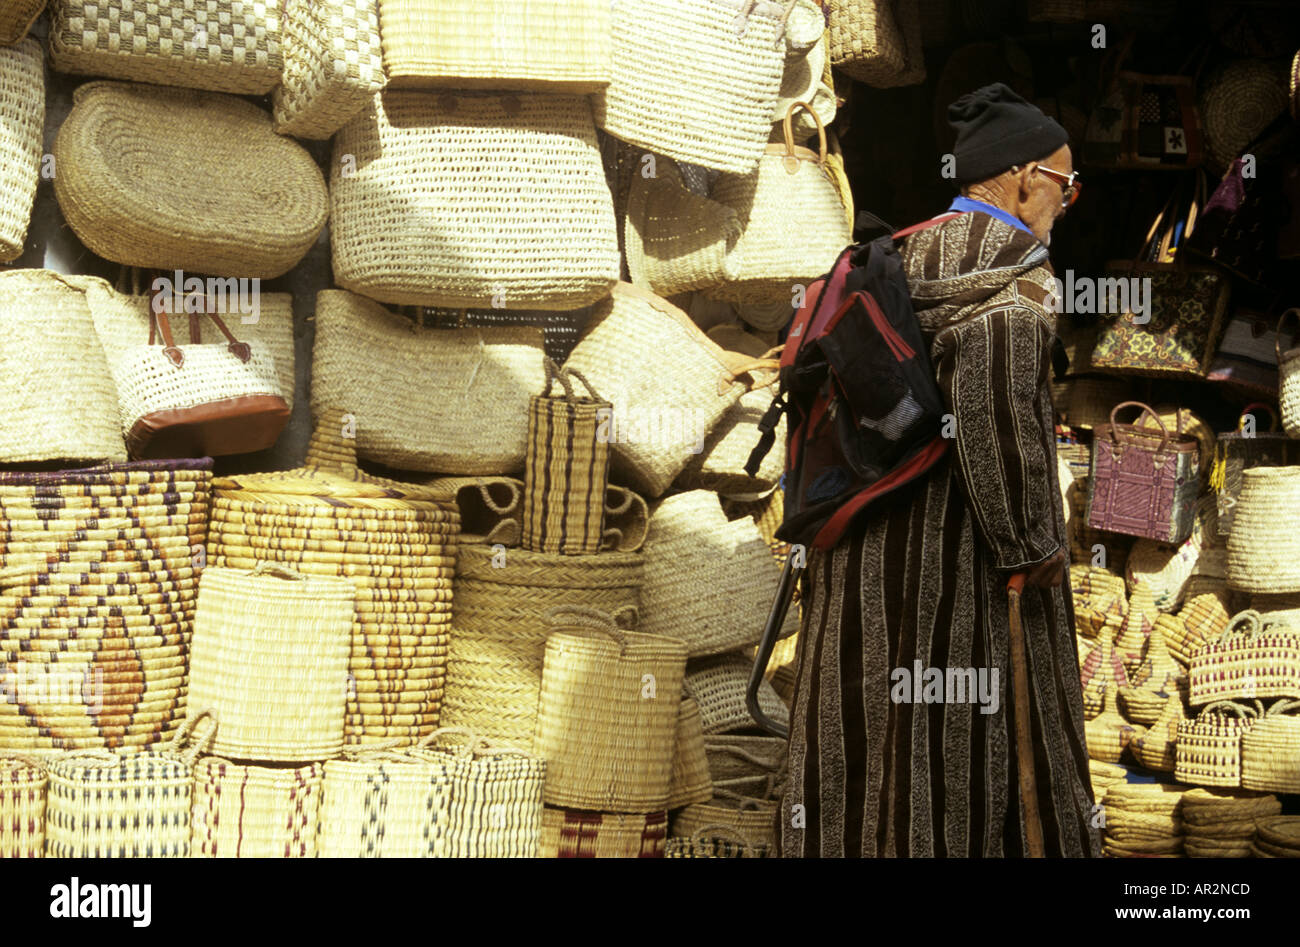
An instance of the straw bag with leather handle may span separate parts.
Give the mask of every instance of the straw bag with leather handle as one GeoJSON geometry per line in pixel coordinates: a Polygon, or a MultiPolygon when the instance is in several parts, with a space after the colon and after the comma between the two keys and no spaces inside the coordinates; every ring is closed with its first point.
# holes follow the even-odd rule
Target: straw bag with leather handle
{"type": "Polygon", "coordinates": [[[115,371],[128,449],[134,458],[153,458],[226,455],[261,450],[274,444],[289,418],[289,408],[280,392],[280,383],[273,359],[262,344],[238,341],[215,311],[206,314],[227,339],[227,344],[203,344],[198,313],[190,313],[190,345],[176,345],[163,298],[156,296],[153,302],[155,322],[151,324],[148,344],[126,351],[115,371]],[[156,329],[160,332],[162,346],[158,347],[156,329]]]}
{"type": "Polygon", "coordinates": [[[1229,537],[1238,497],[1241,491],[1244,471],[1256,467],[1278,467],[1300,464],[1300,442],[1279,431],[1277,414],[1268,404],[1252,403],[1244,408],[1235,431],[1220,434],[1216,440],[1215,461],[1209,484],[1217,493],[1218,523],[1217,538],[1224,541],[1229,537]],[[1254,429],[1256,411],[1266,412],[1270,420],[1269,430],[1261,431],[1254,429]],[[1252,430],[1243,431],[1249,415],[1252,430]]]}
{"type": "Polygon", "coordinates": [[[53,63],[58,71],[258,96],[269,92],[279,83],[282,69],[280,3],[273,0],[118,0],[112,4],[94,0],[51,0],[50,50],[53,63]]]}
{"type": "Polygon", "coordinates": [[[461,0],[379,0],[385,69],[394,88],[425,87],[477,88],[587,94],[601,90],[609,83],[611,66],[611,4],[603,0],[461,0]]]}
{"type": "Polygon", "coordinates": [[[1124,402],[1112,409],[1110,424],[1095,428],[1087,522],[1089,527],[1179,544],[1189,536],[1194,526],[1195,504],[1199,483],[1199,443],[1180,431],[1171,433],[1151,408],[1139,402],[1124,402]],[[1122,408],[1137,407],[1157,421],[1158,432],[1135,424],[1119,424],[1115,417],[1122,408]]]}
{"type": "Polygon", "coordinates": [[[0,263],[13,261],[23,252],[37,187],[43,149],[41,140],[45,107],[45,88],[41,49],[37,40],[26,40],[11,48],[0,48],[0,263]]]}
{"type": "Polygon", "coordinates": [[[1265,622],[1257,612],[1249,609],[1234,616],[1228,628],[1216,641],[1208,643],[1192,656],[1189,671],[1189,702],[1194,706],[1214,701],[1280,697],[1300,699],[1300,627],[1265,622]]]}

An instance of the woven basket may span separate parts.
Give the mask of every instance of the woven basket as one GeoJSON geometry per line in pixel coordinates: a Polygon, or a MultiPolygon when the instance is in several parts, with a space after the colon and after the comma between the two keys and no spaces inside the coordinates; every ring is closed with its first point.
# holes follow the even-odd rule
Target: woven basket
{"type": "Polygon", "coordinates": [[[1076,631],[1084,637],[1096,637],[1108,623],[1117,628],[1127,612],[1127,597],[1124,579],[1106,570],[1083,566],[1075,566],[1070,569],[1072,595],[1076,619],[1076,631]]]}
{"type": "Polygon", "coordinates": [[[328,139],[351,118],[367,107],[385,84],[376,0],[286,0],[284,17],[283,80],[274,90],[273,117],[276,132],[301,138],[328,139]]]}
{"type": "Polygon", "coordinates": [[[1283,68],[1255,59],[1242,59],[1226,63],[1203,81],[1199,104],[1207,149],[1207,162],[1212,171],[1221,172],[1232,164],[1245,148],[1280,115],[1287,110],[1289,103],[1287,77],[1283,68]]]}
{"type": "Polygon", "coordinates": [[[264,562],[247,575],[217,568],[205,570],[200,586],[200,600],[191,650],[189,707],[210,710],[219,722],[211,752],[224,756],[265,761],[308,761],[335,757],[343,748],[346,683],[356,587],[343,578],[308,577],[264,562]]]}
{"type": "Polygon", "coordinates": [[[780,93],[785,64],[783,7],[768,0],[654,0],[648,3],[615,6],[613,13],[613,66],[610,86],[595,98],[598,127],[626,142],[672,158],[713,169],[743,174],[753,170],[762,154],[771,129],[771,118],[780,93]]]}
{"type": "Polygon", "coordinates": [[[1145,651],[1139,666],[1129,675],[1130,685],[1160,692],[1168,692],[1176,689],[1185,676],[1183,669],[1174,659],[1168,649],[1158,618],[1150,630],[1145,651]]]}
{"type": "MultiPolygon", "coordinates": [[[[703,730],[706,736],[747,730],[757,726],[747,709],[746,695],[752,662],[745,654],[731,653],[693,660],[688,664],[685,689],[699,704],[703,730]]],[[[758,697],[760,708],[769,718],[788,725],[789,711],[770,684],[765,681],[759,686],[758,697]]]]}
{"type": "Polygon", "coordinates": [[[317,415],[332,408],[349,413],[355,421],[355,450],[361,457],[402,469],[469,475],[492,475],[524,471],[530,398],[540,392],[543,382],[542,332],[534,328],[422,329],[374,302],[350,293],[326,289],[317,296],[316,337],[312,369],[312,400],[317,415]]]}
{"type": "MultiPolygon", "coordinates": [[[[35,40],[26,40],[11,48],[0,48],[0,263],[13,261],[23,253],[38,182],[41,161],[45,95],[43,64],[40,46],[35,40]]],[[[0,30],[5,29],[4,14],[0,14],[0,30]]]]}
{"type": "Polygon", "coordinates": [[[829,51],[832,64],[854,79],[874,85],[880,82],[888,84],[905,70],[906,55],[903,35],[892,6],[882,0],[829,0],[829,51]]]}
{"type": "Polygon", "coordinates": [[[611,49],[610,6],[601,0],[550,0],[521,4],[505,0],[379,0],[385,68],[393,87],[438,87],[590,93],[603,89],[609,83],[611,49]]]}
{"type": "Polygon", "coordinates": [[[610,615],[582,607],[560,606],[546,613],[554,628],[546,643],[534,749],[549,762],[544,799],[549,805],[609,812],[650,812],[666,809],[671,788],[678,715],[687,648],[676,638],[620,630],[610,615]]]}
{"type": "Polygon", "coordinates": [[[1126,749],[1138,743],[1146,732],[1144,727],[1129,724],[1116,708],[1116,689],[1108,689],[1103,693],[1101,712],[1095,717],[1085,720],[1085,735],[1090,759],[1116,764],[1124,754],[1126,749]]]}
{"type": "Polygon", "coordinates": [[[729,735],[717,735],[705,737],[705,751],[715,791],[735,793],[743,797],[764,800],[774,799],[782,782],[786,778],[788,761],[786,742],[778,738],[759,736],[729,735]]]}
{"type": "Polygon", "coordinates": [[[381,857],[433,857],[439,851],[446,828],[451,781],[445,765],[421,755],[374,748],[349,748],[344,759],[329,760],[324,766],[318,844],[318,857],[358,858],[381,857]]]}
{"type": "Polygon", "coordinates": [[[679,707],[676,730],[671,783],[667,808],[671,810],[695,803],[706,802],[713,797],[713,788],[705,746],[699,707],[692,697],[684,697],[679,707]]]}
{"type": "Polygon", "coordinates": [[[1293,816],[1273,816],[1257,819],[1254,842],[1255,850],[1254,854],[1258,857],[1300,857],[1300,818],[1293,816]]]}
{"type": "Polygon", "coordinates": [[[550,358],[544,359],[547,379],[545,392],[529,400],[528,445],[525,468],[525,490],[522,511],[521,546],[532,551],[571,554],[593,554],[601,550],[609,461],[609,441],[600,437],[602,422],[606,427],[614,406],[602,400],[581,375],[561,369],[550,358]],[[575,380],[587,387],[587,394],[575,390],[575,380]],[[552,394],[557,380],[564,394],[552,394]]]}
{"type": "Polygon", "coordinates": [[[53,152],[59,170],[54,192],[70,227],[88,248],[109,260],[129,266],[187,270],[228,278],[272,278],[282,275],[302,259],[323,228],[329,208],[325,182],[313,159],[301,146],[274,133],[269,114],[249,102],[216,93],[96,81],[76,88],[73,107],[56,136],[53,152]],[[231,179],[242,182],[237,189],[225,185],[231,179]]]}
{"type": "Polygon", "coordinates": [[[1163,643],[1164,648],[1180,669],[1185,670],[1187,663],[1175,649],[1177,644],[1185,640],[1187,636],[1186,625],[1180,616],[1163,614],[1157,617],[1153,630],[1153,635],[1158,633],[1163,643]]]}
{"type": "Polygon", "coordinates": [[[759,422],[770,405],[773,392],[765,387],[742,395],[739,401],[723,415],[717,426],[706,438],[702,452],[692,457],[675,482],[676,486],[686,490],[697,489],[712,490],[726,497],[751,500],[761,498],[773,490],[783,474],[786,462],[786,423],[784,415],[779,420],[772,449],[767,453],[755,475],[751,477],[744,469],[750,454],[760,437],[759,422]]]}
{"type": "Polygon", "coordinates": [[[321,762],[279,767],[237,764],[218,757],[204,757],[194,767],[194,794],[191,821],[191,849],[196,857],[239,857],[262,858],[316,857],[319,814],[324,766],[321,762]]]}
{"type": "MultiPolygon", "coordinates": [[[[714,493],[700,490],[670,496],[654,509],[645,548],[646,573],[642,597],[641,631],[684,640],[692,658],[721,654],[755,644],[760,638],[780,581],[780,571],[754,522],[746,517],[729,522],[714,493]]],[[[798,614],[792,610],[780,632],[783,638],[798,632],[798,614]]]]}
{"type": "Polygon", "coordinates": [[[387,303],[466,308],[573,310],[606,297],[620,272],[616,223],[587,99],[571,95],[390,92],[375,97],[373,105],[344,126],[335,139],[331,174],[332,198],[331,242],[337,284],[387,303]]]}
{"type": "Polygon", "coordinates": [[[643,547],[648,531],[650,519],[648,505],[643,497],[627,488],[610,484],[606,490],[602,551],[635,552],[643,547]]]}
{"type": "Polygon", "coordinates": [[[618,617],[638,607],[645,563],[641,554],[608,552],[590,556],[566,556],[517,550],[495,551],[489,546],[465,545],[460,549],[454,595],[454,625],[441,723],[470,728],[495,742],[531,748],[538,720],[538,706],[546,641],[550,630],[542,614],[557,605],[587,605],[618,617]]]}
{"type": "Polygon", "coordinates": [[[38,858],[44,855],[46,801],[48,777],[43,766],[33,759],[0,757],[0,858],[38,858]]]}
{"type": "Polygon", "coordinates": [[[1176,692],[1167,699],[1161,714],[1134,744],[1134,754],[1141,763],[1149,769],[1157,771],[1173,772],[1175,768],[1175,747],[1179,725],[1185,720],[1182,697],[1176,692]]]}
{"type": "Polygon", "coordinates": [[[1300,596],[1293,594],[1274,595],[1257,594],[1250,597],[1250,609],[1259,613],[1264,623],[1286,626],[1300,626],[1300,596]]]}
{"type": "Polygon", "coordinates": [[[668,822],[667,812],[661,811],[645,815],[568,810],[548,806],[543,810],[541,835],[538,856],[544,858],[664,858],[668,822]]]}
{"type": "Polygon", "coordinates": [[[1226,596],[1210,593],[1203,593],[1190,598],[1178,615],[1183,631],[1182,637],[1167,636],[1171,653],[1184,665],[1190,664],[1192,657],[1209,641],[1217,640],[1228,627],[1232,617],[1225,604],[1226,596]]]}
{"type": "Polygon", "coordinates": [[[121,0],[111,5],[93,0],[55,0],[51,3],[50,48],[53,65],[58,71],[241,94],[263,95],[280,83],[282,66],[280,4],[256,0],[121,0]]]}
{"type": "Polygon", "coordinates": [[[709,802],[688,806],[680,811],[672,821],[670,838],[693,838],[704,829],[709,837],[719,826],[737,833],[747,843],[746,847],[769,853],[776,848],[777,803],[727,795],[709,802]]]}
{"type": "Polygon", "coordinates": [[[1175,749],[1175,778],[1181,782],[1212,786],[1241,786],[1241,737],[1256,724],[1261,714],[1261,705],[1256,701],[1254,706],[1227,702],[1216,703],[1203,708],[1196,718],[1184,720],[1178,727],[1175,749]]]}
{"type": "Polygon", "coordinates": [[[1278,430],[1278,416],[1270,406],[1263,404],[1253,404],[1244,408],[1236,431],[1219,434],[1216,446],[1215,461],[1209,485],[1217,491],[1218,515],[1217,539],[1224,542],[1229,536],[1239,495],[1242,487],[1244,470],[1255,467],[1289,466],[1300,462],[1300,445],[1278,430]],[[1244,434],[1241,429],[1248,415],[1253,418],[1257,408],[1269,413],[1271,422],[1269,431],[1253,430],[1244,434]]]}
{"type": "Polygon", "coordinates": [[[1241,784],[1244,788],[1271,792],[1294,793],[1300,792],[1300,715],[1294,712],[1300,708],[1300,700],[1281,700],[1274,703],[1268,710],[1241,738],[1241,784]]]}
{"type": "Polygon", "coordinates": [[[728,858],[771,857],[770,847],[755,844],[746,836],[726,825],[702,826],[689,837],[673,837],[667,841],[665,857],[672,858],[728,858]]]}
{"type": "MultiPolygon", "coordinates": [[[[0,394],[0,411],[6,420],[0,431],[0,462],[8,463],[57,460],[126,461],[126,452],[117,417],[116,392],[108,363],[97,340],[85,294],[71,282],[48,270],[17,270],[0,274],[0,317],[6,328],[0,347],[0,370],[8,381],[0,394]]],[[[5,50],[0,50],[0,83],[3,79],[5,50]]]]}
{"type": "MultiPolygon", "coordinates": [[[[1300,322],[1300,309],[1291,308],[1285,311],[1280,318],[1277,327],[1277,339],[1275,345],[1279,368],[1279,402],[1282,425],[1287,435],[1292,438],[1300,438],[1300,346],[1294,345],[1295,337],[1291,338],[1292,346],[1284,351],[1281,342],[1285,325],[1290,317],[1296,317],[1300,322]]],[[[1300,63],[1300,52],[1296,59],[1300,63]]]]}
{"type": "Polygon", "coordinates": [[[429,480],[427,486],[447,505],[454,504],[460,510],[462,542],[471,543],[501,544],[508,547],[518,545],[520,537],[520,510],[524,487],[523,481],[508,477],[442,477],[429,480]]]}
{"type": "Polygon", "coordinates": [[[608,436],[612,441],[611,477],[621,478],[638,492],[650,497],[661,496],[695,453],[702,451],[708,435],[744,392],[744,386],[731,374],[724,351],[700,331],[684,312],[653,294],[620,282],[611,297],[598,307],[591,324],[564,367],[581,372],[614,406],[608,436]]]}
{"type": "Polygon", "coordinates": [[[1152,690],[1134,686],[1119,688],[1118,694],[1119,708],[1125,718],[1131,722],[1147,726],[1154,724],[1165,709],[1170,697],[1169,692],[1152,690]]]}
{"type": "Polygon", "coordinates": [[[1115,644],[1116,653],[1130,676],[1135,675],[1142,663],[1158,612],[1155,607],[1151,590],[1146,585],[1139,585],[1133,591],[1127,611],[1116,635],[1115,644]]]}
{"type": "Polygon", "coordinates": [[[1126,580],[1131,591],[1141,584],[1151,591],[1156,609],[1165,612],[1175,612],[1181,606],[1187,584],[1194,571],[1201,551],[1202,537],[1199,530],[1194,530],[1192,536],[1177,546],[1148,539],[1138,539],[1130,551],[1125,564],[1126,580]]]}
{"type": "Polygon", "coordinates": [[[44,9],[47,0],[9,0],[0,11],[0,46],[13,46],[22,41],[44,9]]]}
{"type": "Polygon", "coordinates": [[[1203,646],[1192,657],[1189,670],[1190,688],[1189,700],[1193,707],[1215,701],[1280,697],[1300,699],[1300,627],[1266,624],[1258,613],[1248,610],[1235,615],[1220,638],[1203,646]]]}

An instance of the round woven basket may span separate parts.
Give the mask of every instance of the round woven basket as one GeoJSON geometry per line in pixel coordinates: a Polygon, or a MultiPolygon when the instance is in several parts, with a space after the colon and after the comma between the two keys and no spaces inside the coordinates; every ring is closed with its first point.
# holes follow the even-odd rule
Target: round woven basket
{"type": "Polygon", "coordinates": [[[678,713],[670,790],[667,808],[671,810],[695,803],[706,802],[713,797],[713,789],[698,703],[689,696],[682,699],[678,713]]]}
{"type": "Polygon", "coordinates": [[[203,757],[194,766],[191,849],[195,857],[242,857],[261,858],[316,857],[319,812],[324,766],[323,762],[278,767],[236,764],[217,757],[203,757]]]}
{"type": "Polygon", "coordinates": [[[136,84],[90,82],[74,90],[74,106],[55,139],[55,193],[68,224],[87,247],[107,259],[132,267],[190,270],[220,277],[275,278],[293,267],[314,243],[328,216],[328,194],[320,170],[303,147],[273,131],[270,115],[254,104],[229,95],[136,84]],[[241,181],[238,189],[225,186],[229,180],[241,181]]]}
{"type": "Polygon", "coordinates": [[[1256,824],[1255,843],[1260,846],[1267,855],[1274,857],[1300,857],[1300,817],[1276,815],[1259,819],[1256,824]]]}
{"type": "Polygon", "coordinates": [[[543,811],[538,858],[655,858],[664,857],[669,815],[664,810],[647,814],[632,814],[580,811],[547,806],[543,811]]]}
{"type": "MultiPolygon", "coordinates": [[[[731,653],[692,660],[687,667],[686,689],[699,705],[704,734],[711,735],[747,730],[757,726],[747,709],[746,694],[753,661],[743,654],[731,653]]],[[[767,716],[788,726],[789,710],[769,683],[765,681],[759,686],[758,697],[760,707],[767,716]]]]}
{"type": "Polygon", "coordinates": [[[44,853],[46,798],[48,775],[36,759],[0,757],[0,858],[40,858],[44,853]]]}
{"type": "Polygon", "coordinates": [[[1228,545],[1228,586],[1235,590],[1256,593],[1300,593],[1300,532],[1293,528],[1293,519],[1300,510],[1300,466],[1246,469],[1228,545]]]}
{"type": "Polygon", "coordinates": [[[1241,784],[1244,788],[1271,792],[1300,793],[1300,713],[1300,700],[1278,700],[1241,738],[1241,784]]]}
{"type": "Polygon", "coordinates": [[[325,762],[320,806],[319,857],[358,858],[381,857],[435,857],[445,829],[451,782],[445,765],[426,756],[375,747],[352,747],[345,751],[345,758],[325,762]]]}
{"type": "MultiPolygon", "coordinates": [[[[23,252],[40,172],[45,96],[43,61],[40,45],[35,39],[19,41],[16,36],[17,45],[8,48],[0,45],[0,263],[14,261],[23,252]]],[[[8,21],[12,12],[7,8],[0,16],[0,32],[17,25],[8,21]]],[[[24,0],[16,6],[24,7],[30,0],[24,0]]]]}
{"type": "Polygon", "coordinates": [[[1255,59],[1242,59],[1227,63],[1203,81],[1199,104],[1207,147],[1207,158],[1211,169],[1220,172],[1227,168],[1252,140],[1289,107],[1287,73],[1273,64],[1255,59]]]}

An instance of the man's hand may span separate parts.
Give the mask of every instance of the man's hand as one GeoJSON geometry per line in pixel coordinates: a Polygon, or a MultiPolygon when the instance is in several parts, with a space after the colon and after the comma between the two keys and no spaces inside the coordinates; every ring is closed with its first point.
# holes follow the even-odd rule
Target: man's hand
{"type": "Polygon", "coordinates": [[[1026,585],[1041,588],[1057,587],[1061,584],[1068,561],[1068,555],[1066,549],[1060,549],[1055,555],[1029,570],[1026,574],[1026,585]]]}

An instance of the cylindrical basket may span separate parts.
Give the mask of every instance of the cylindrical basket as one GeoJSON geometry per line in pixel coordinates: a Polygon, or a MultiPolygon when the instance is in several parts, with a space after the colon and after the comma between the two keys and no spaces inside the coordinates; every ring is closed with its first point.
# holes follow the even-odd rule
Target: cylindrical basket
{"type": "Polygon", "coordinates": [[[265,766],[236,764],[217,757],[204,757],[195,765],[191,847],[195,857],[248,857],[261,858],[316,857],[320,802],[324,764],[317,761],[303,765],[265,766]]]}
{"type": "Polygon", "coordinates": [[[698,703],[688,695],[682,699],[678,713],[670,790],[667,808],[671,810],[695,803],[706,802],[713,797],[713,789],[698,703]]]}
{"type": "Polygon", "coordinates": [[[1300,466],[1286,467],[1255,468],[1244,471],[1241,491],[1228,544],[1227,582],[1230,588],[1253,593],[1300,593],[1300,530],[1294,529],[1294,518],[1300,511],[1300,466]]]}
{"type": "Polygon", "coordinates": [[[33,759],[0,757],[0,858],[38,858],[44,855],[46,800],[48,776],[43,766],[33,759]]]}
{"type": "MultiPolygon", "coordinates": [[[[43,59],[39,43],[35,39],[23,41],[12,47],[0,47],[0,263],[14,261],[23,251],[40,173],[45,97],[43,59]]],[[[0,30],[4,30],[7,11],[0,15],[0,30]]]]}
{"type": "Polygon", "coordinates": [[[451,781],[445,765],[424,755],[376,748],[349,748],[344,758],[325,762],[320,809],[319,857],[359,858],[382,857],[435,857],[441,847],[448,820],[451,781]]]}
{"type": "Polygon", "coordinates": [[[645,814],[606,813],[565,809],[548,806],[543,810],[539,858],[662,858],[664,854],[668,825],[668,812],[662,811],[645,814]]]}
{"type": "Polygon", "coordinates": [[[1300,707],[1300,700],[1282,700],[1273,704],[1262,718],[1241,737],[1241,784],[1244,788],[1271,792],[1294,793],[1300,792],[1300,714],[1295,713],[1300,707]]]}

